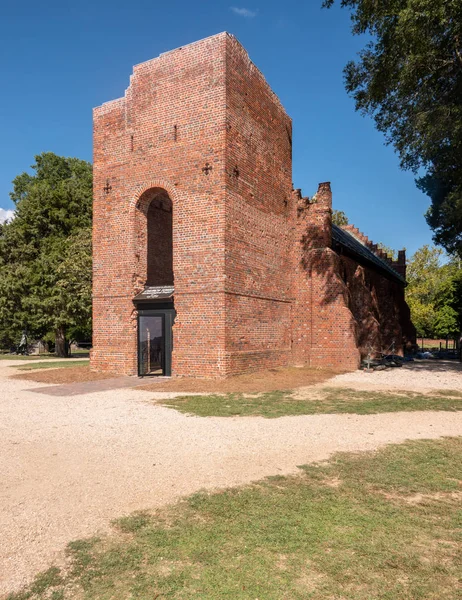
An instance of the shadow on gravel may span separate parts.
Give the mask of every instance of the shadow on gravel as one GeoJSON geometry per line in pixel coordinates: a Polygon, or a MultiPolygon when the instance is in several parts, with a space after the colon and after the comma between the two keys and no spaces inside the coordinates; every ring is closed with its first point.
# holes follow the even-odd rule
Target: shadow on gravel
{"type": "Polygon", "coordinates": [[[413,362],[405,363],[402,368],[415,371],[438,372],[445,373],[462,373],[462,363],[455,360],[447,360],[430,359],[426,360],[416,360],[413,362]]]}

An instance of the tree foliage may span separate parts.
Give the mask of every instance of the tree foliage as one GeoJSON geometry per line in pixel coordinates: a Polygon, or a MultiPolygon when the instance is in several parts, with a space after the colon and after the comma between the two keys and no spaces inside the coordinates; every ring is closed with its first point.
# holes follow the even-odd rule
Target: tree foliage
{"type": "MultiPolygon", "coordinates": [[[[462,257],[462,0],[340,0],[341,6],[351,10],[352,30],[354,35],[367,34],[373,38],[359,54],[359,60],[349,62],[344,69],[347,91],[353,96],[357,110],[374,118],[378,130],[385,134],[387,142],[394,146],[400,157],[401,166],[417,174],[422,167],[427,173],[417,181],[418,186],[431,197],[431,206],[427,214],[427,220],[435,233],[435,241],[443,246],[451,253],[457,252],[462,257]]],[[[324,0],[324,6],[331,7],[335,0],[324,0]]]]}
{"type": "Polygon", "coordinates": [[[23,173],[14,179],[11,197],[15,204],[15,218],[0,228],[0,337],[11,342],[17,339],[22,328],[27,327],[31,335],[40,337],[52,331],[56,334],[57,354],[67,355],[66,335],[75,328],[86,331],[90,330],[91,298],[91,235],[92,169],[90,163],[74,158],[59,157],[52,153],[44,153],[35,157],[36,161],[32,168],[35,174],[23,173]]]}
{"type": "Polygon", "coordinates": [[[398,257],[396,250],[395,250],[389,246],[386,245],[379,242],[377,245],[379,249],[380,249],[387,254],[388,258],[394,261],[396,261],[398,257]]]}
{"type": "Polygon", "coordinates": [[[349,220],[347,216],[343,211],[337,210],[333,210],[332,213],[332,223],[340,227],[349,224],[349,220]]]}
{"type": "Polygon", "coordinates": [[[457,336],[461,330],[462,324],[462,270],[459,259],[452,259],[443,265],[442,260],[444,253],[441,249],[425,245],[414,254],[407,265],[407,274],[408,286],[406,292],[406,299],[410,307],[412,320],[420,337],[436,337],[457,336]]]}

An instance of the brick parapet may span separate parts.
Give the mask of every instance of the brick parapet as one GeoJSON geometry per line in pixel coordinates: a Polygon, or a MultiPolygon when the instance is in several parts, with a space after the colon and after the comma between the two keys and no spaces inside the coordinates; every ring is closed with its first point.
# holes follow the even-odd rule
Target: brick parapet
{"type": "Polygon", "coordinates": [[[369,239],[368,236],[361,232],[358,228],[351,224],[346,225],[342,225],[342,229],[347,231],[367,247],[380,258],[385,261],[399,274],[405,279],[406,277],[406,257],[405,250],[398,250],[398,259],[395,261],[383,250],[376,244],[369,239]]]}
{"type": "Polygon", "coordinates": [[[294,290],[294,300],[292,315],[293,360],[297,364],[308,364],[315,367],[329,367],[343,369],[356,369],[359,363],[359,354],[356,344],[356,324],[348,308],[347,290],[339,275],[339,258],[332,249],[332,194],[329,182],[320,183],[316,194],[311,198],[303,196],[300,190],[294,190],[293,197],[296,207],[294,213],[295,225],[294,229],[295,237],[293,248],[294,290]]]}

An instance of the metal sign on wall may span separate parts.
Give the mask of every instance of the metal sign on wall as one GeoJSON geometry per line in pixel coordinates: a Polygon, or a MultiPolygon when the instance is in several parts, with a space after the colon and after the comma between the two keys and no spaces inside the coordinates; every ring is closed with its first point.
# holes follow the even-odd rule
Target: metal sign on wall
{"type": "Polygon", "coordinates": [[[146,300],[163,300],[168,299],[173,297],[174,291],[174,286],[148,286],[140,293],[134,298],[135,301],[146,300]]]}

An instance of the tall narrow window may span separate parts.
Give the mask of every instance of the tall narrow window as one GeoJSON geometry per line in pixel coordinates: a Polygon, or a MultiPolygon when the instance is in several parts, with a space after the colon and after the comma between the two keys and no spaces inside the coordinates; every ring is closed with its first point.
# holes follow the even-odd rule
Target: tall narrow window
{"type": "Polygon", "coordinates": [[[150,203],[147,214],[147,279],[146,284],[149,286],[173,286],[173,273],[172,204],[171,200],[167,194],[162,193],[155,196],[150,203]]]}

